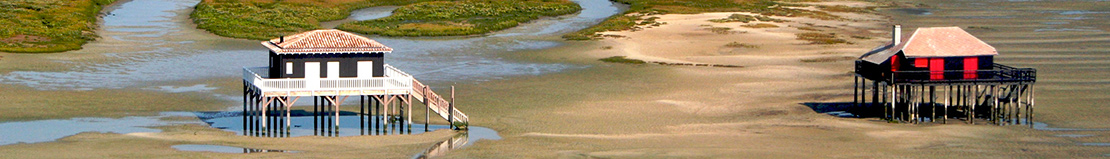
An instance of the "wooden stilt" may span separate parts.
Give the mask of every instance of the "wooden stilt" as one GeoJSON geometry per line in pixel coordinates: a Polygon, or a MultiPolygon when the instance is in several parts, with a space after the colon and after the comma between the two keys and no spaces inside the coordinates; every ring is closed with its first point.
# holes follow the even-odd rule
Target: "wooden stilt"
{"type": "Polygon", "coordinates": [[[860,76],[857,75],[853,76],[853,107],[859,107],[860,105],[859,94],[860,89],[859,82],[859,77],[860,76]]]}
{"type": "Polygon", "coordinates": [[[948,109],[949,105],[949,101],[952,95],[952,85],[947,85],[947,87],[945,87],[944,94],[945,92],[944,105],[943,103],[944,111],[942,121],[942,123],[946,124],[947,122],[949,110],[948,109]]]}
{"type": "MultiPolygon", "coordinates": [[[[430,121],[429,123],[430,119],[431,106],[428,106],[431,104],[425,104],[426,111],[425,116],[425,121],[424,128],[425,132],[430,132],[429,127],[430,121]]],[[[425,99],[422,101],[429,101],[428,96],[421,96],[425,99]]],[[[424,91],[425,92],[429,91],[427,87],[423,87],[424,91]]]]}
{"type": "Polygon", "coordinates": [[[412,122],[412,96],[410,95],[405,95],[407,99],[406,100],[406,114],[407,112],[406,119],[408,132],[411,134],[412,122]]]}
{"type": "Polygon", "coordinates": [[[365,110],[364,103],[365,105],[364,96],[360,95],[359,98],[359,114],[358,112],[359,126],[360,134],[363,135],[364,135],[365,131],[364,132],[365,126],[365,119],[364,121],[365,114],[365,110]]]}
{"type": "Polygon", "coordinates": [[[455,90],[454,86],[451,86],[451,100],[448,105],[448,122],[449,120],[448,124],[451,125],[451,128],[458,129],[458,128],[454,123],[454,119],[453,114],[454,116],[455,95],[455,90]]]}

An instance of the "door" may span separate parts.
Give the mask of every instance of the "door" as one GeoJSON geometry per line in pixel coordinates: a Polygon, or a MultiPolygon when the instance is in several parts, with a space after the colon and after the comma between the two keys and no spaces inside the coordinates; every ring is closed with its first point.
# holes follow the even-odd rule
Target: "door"
{"type": "Polygon", "coordinates": [[[320,62],[305,62],[305,75],[304,77],[306,81],[306,88],[319,88],[320,68],[320,62]]]}
{"type": "Polygon", "coordinates": [[[937,57],[939,58],[930,58],[929,60],[930,64],[929,65],[930,75],[930,79],[933,80],[939,80],[944,79],[944,74],[943,74],[945,70],[944,64],[944,60],[945,59],[937,57]]]}
{"type": "Polygon", "coordinates": [[[357,77],[360,78],[370,78],[372,77],[374,72],[373,67],[373,61],[358,61],[357,64],[357,77]]]}
{"type": "Polygon", "coordinates": [[[327,69],[326,67],[327,73],[327,78],[339,78],[340,68],[339,62],[335,61],[329,61],[327,64],[327,69]]]}
{"type": "Polygon", "coordinates": [[[978,58],[976,57],[965,57],[964,62],[964,79],[976,79],[978,78],[977,74],[976,74],[979,68],[978,67],[978,58]]]}

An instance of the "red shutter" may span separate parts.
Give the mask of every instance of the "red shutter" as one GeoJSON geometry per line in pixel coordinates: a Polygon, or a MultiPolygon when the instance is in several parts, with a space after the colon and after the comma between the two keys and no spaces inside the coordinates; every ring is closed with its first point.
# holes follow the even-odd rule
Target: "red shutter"
{"type": "Polygon", "coordinates": [[[891,57],[890,62],[891,60],[890,66],[891,64],[891,72],[895,72],[899,69],[900,63],[898,61],[898,55],[895,55],[891,57]]]}
{"type": "Polygon", "coordinates": [[[964,78],[967,79],[973,79],[977,78],[977,74],[976,73],[978,69],[978,58],[976,57],[965,57],[963,62],[964,66],[964,78]]]}
{"type": "Polygon", "coordinates": [[[928,68],[928,58],[915,58],[914,61],[915,59],[914,67],[921,68],[928,68]]]}
{"type": "Polygon", "coordinates": [[[930,58],[929,61],[929,67],[928,65],[930,72],[930,79],[935,80],[939,80],[945,78],[943,77],[944,67],[944,62],[943,58],[930,58]]]}

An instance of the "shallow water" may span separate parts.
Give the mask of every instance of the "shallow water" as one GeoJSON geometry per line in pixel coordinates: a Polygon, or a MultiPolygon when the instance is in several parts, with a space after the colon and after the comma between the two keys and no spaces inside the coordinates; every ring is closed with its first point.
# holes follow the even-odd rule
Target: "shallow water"
{"type": "MultiPolygon", "coordinates": [[[[359,116],[353,115],[340,115],[339,128],[335,131],[327,131],[318,136],[340,136],[383,135],[421,134],[425,132],[424,125],[414,122],[411,126],[405,125],[408,129],[404,129],[397,125],[384,125],[385,128],[381,129],[370,128],[363,125],[364,123],[359,121],[359,116]]],[[[318,135],[321,129],[331,129],[329,128],[317,128],[313,125],[314,120],[312,116],[292,116],[290,124],[291,127],[287,133],[289,137],[308,136],[318,135]]],[[[204,122],[209,123],[210,126],[232,132],[234,132],[239,135],[251,135],[244,133],[244,119],[240,116],[230,116],[211,118],[206,118],[201,115],[204,122]]],[[[468,141],[465,145],[469,145],[481,139],[494,140],[498,140],[502,138],[492,129],[482,127],[472,126],[466,131],[460,132],[467,135],[468,141]]],[[[444,129],[450,130],[448,125],[428,125],[428,131],[432,131],[444,129]]],[[[375,121],[381,121],[381,116],[374,116],[375,121]]],[[[322,120],[333,120],[333,118],[327,117],[322,120]]],[[[279,119],[283,121],[286,119],[279,119]]]]}
{"type": "Polygon", "coordinates": [[[355,10],[353,10],[348,18],[340,20],[324,22],[321,22],[321,26],[324,28],[334,28],[339,25],[345,23],[355,21],[369,20],[381,18],[386,17],[392,15],[392,11],[399,7],[395,6],[379,6],[377,7],[371,7],[355,10]]]}
{"type": "Polygon", "coordinates": [[[186,144],[181,145],[175,145],[170,147],[172,148],[183,151],[213,152],[224,153],[255,153],[274,152],[297,153],[298,151],[273,150],[263,149],[254,149],[237,147],[216,145],[208,145],[186,144]]]}
{"type": "Polygon", "coordinates": [[[905,14],[914,15],[930,15],[933,13],[926,9],[914,8],[899,8],[897,9],[891,9],[891,11],[897,12],[905,14]]]}
{"type": "Polygon", "coordinates": [[[1081,145],[1088,146],[1110,146],[1110,143],[1081,143],[1081,145]]]}
{"type": "Polygon", "coordinates": [[[1074,128],[1065,128],[1051,127],[1047,124],[1040,122],[1033,122],[1033,129],[1037,130],[1052,131],[1110,131],[1110,129],[1094,129],[1074,128]]]}
{"type": "Polygon", "coordinates": [[[1060,135],[1056,135],[1054,136],[1061,137],[1067,137],[1074,138],[1091,137],[1095,136],[1097,135],[1092,135],[1076,134],[1062,134],[1060,135]]]}
{"type": "MultiPolygon", "coordinates": [[[[108,7],[110,13],[104,16],[103,27],[98,33],[109,39],[91,42],[85,49],[64,53],[45,55],[55,60],[47,61],[63,65],[69,71],[42,71],[14,68],[12,72],[0,75],[0,83],[24,85],[43,90],[81,90],[144,87],[152,83],[225,77],[238,77],[242,67],[265,66],[266,50],[255,41],[223,38],[192,28],[188,20],[188,10],[196,4],[198,0],[135,0],[108,7]],[[100,54],[114,61],[106,62],[90,60],[57,60],[66,58],[67,54],[100,54]]],[[[517,51],[543,49],[562,45],[561,34],[587,27],[621,11],[619,6],[604,0],[574,0],[581,4],[584,10],[579,14],[543,19],[506,30],[492,33],[487,36],[471,37],[420,38],[368,36],[395,49],[393,53],[386,56],[387,63],[414,75],[424,83],[434,85],[452,82],[484,81],[512,76],[533,75],[587,67],[557,63],[532,63],[509,60],[496,56],[517,51]]],[[[392,7],[377,7],[360,10],[350,17],[354,20],[370,19],[390,14],[392,7]]]]}
{"type": "Polygon", "coordinates": [[[81,118],[12,122],[0,123],[0,145],[4,145],[20,143],[32,143],[52,141],[68,136],[74,135],[83,132],[120,133],[151,132],[160,132],[160,130],[149,128],[155,126],[161,126],[173,124],[197,124],[201,122],[193,121],[163,121],[159,119],[163,117],[182,116],[192,116],[192,113],[178,112],[166,112],[159,116],[143,117],[127,117],[115,119],[109,118],[81,118]]]}

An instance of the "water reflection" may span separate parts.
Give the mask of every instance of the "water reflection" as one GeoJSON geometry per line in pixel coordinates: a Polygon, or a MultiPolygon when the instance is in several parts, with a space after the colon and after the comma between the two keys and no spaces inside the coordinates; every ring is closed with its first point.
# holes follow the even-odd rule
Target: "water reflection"
{"type": "MultiPolygon", "coordinates": [[[[290,112],[291,116],[287,118],[280,116],[273,116],[261,119],[257,118],[249,119],[240,112],[198,112],[196,116],[213,127],[234,132],[239,135],[269,137],[292,137],[313,135],[334,137],[368,135],[384,135],[417,134],[443,129],[450,130],[449,125],[406,124],[396,116],[362,116],[352,112],[340,112],[339,124],[331,123],[334,118],[300,110],[290,112]],[[260,127],[259,123],[267,123],[260,127]],[[265,120],[268,122],[262,122],[258,120],[265,120]]],[[[497,132],[489,128],[470,126],[467,130],[457,131],[461,133],[441,142],[434,144],[422,153],[416,155],[412,158],[424,158],[440,156],[450,151],[471,145],[479,140],[497,140],[501,139],[497,132]]],[[[230,151],[234,150],[229,148],[215,147],[230,151]]]]}
{"type": "MultiPolygon", "coordinates": [[[[243,118],[242,112],[198,112],[197,116],[203,121],[213,127],[233,132],[239,135],[275,137],[287,137],[310,136],[314,135],[340,137],[345,136],[378,135],[418,134],[443,129],[450,129],[449,125],[428,125],[416,123],[409,124],[400,122],[396,116],[385,117],[381,116],[361,116],[354,112],[340,112],[339,124],[331,123],[335,119],[330,116],[316,116],[312,113],[301,110],[291,111],[288,121],[284,116],[271,116],[263,120],[267,120],[267,126],[261,126],[259,121],[243,118]]],[[[468,142],[484,139],[496,140],[501,138],[496,131],[482,127],[471,126],[465,131],[459,131],[471,137],[468,142]]]]}
{"type": "Polygon", "coordinates": [[[175,145],[170,147],[172,148],[183,151],[213,152],[224,153],[258,153],[275,152],[296,153],[300,151],[274,150],[264,149],[256,149],[236,147],[229,146],[213,145],[182,144],[184,145],[175,145]]]}

